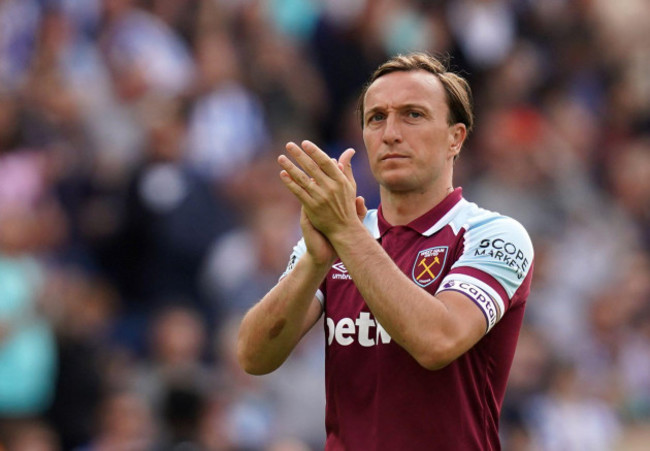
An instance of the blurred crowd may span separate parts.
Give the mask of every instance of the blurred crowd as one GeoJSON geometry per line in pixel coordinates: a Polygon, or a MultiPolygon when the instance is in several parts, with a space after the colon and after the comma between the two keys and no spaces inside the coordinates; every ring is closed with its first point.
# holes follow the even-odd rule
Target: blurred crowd
{"type": "Polygon", "coordinates": [[[519,219],[531,233],[536,251],[535,277],[503,412],[501,428],[504,450],[635,450],[650,444],[650,32],[650,3],[643,0],[119,0],[0,0],[0,449],[10,451],[236,450],[303,451],[322,449],[324,441],[323,331],[317,326],[280,370],[264,378],[245,375],[234,360],[234,345],[240,316],[276,282],[300,233],[298,204],[279,181],[276,158],[288,140],[312,139],[334,157],[350,146],[358,150],[353,170],[369,208],[377,207],[378,194],[364,159],[360,128],[355,115],[357,93],[373,69],[390,55],[417,49],[442,55],[469,80],[474,90],[477,127],[457,161],[455,180],[469,200],[519,219]]]}

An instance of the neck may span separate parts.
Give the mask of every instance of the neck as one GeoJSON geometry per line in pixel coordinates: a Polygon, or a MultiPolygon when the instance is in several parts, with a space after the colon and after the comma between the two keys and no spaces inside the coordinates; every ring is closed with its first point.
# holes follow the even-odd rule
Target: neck
{"type": "Polygon", "coordinates": [[[380,192],[383,216],[392,225],[404,225],[411,222],[433,208],[445,199],[454,189],[451,184],[429,192],[393,192],[389,191],[383,187],[380,188],[380,192]]]}

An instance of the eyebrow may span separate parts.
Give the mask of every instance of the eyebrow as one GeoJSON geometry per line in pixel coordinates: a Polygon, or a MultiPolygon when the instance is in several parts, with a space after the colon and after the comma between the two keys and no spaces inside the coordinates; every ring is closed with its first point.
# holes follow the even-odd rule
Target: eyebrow
{"type": "MultiPolygon", "coordinates": [[[[430,108],[428,108],[424,105],[419,103],[406,103],[408,104],[399,105],[397,108],[398,111],[404,110],[415,109],[430,111],[430,108]]],[[[383,111],[387,108],[383,106],[376,106],[367,110],[364,115],[364,119],[373,114],[379,111],[383,111]]]]}

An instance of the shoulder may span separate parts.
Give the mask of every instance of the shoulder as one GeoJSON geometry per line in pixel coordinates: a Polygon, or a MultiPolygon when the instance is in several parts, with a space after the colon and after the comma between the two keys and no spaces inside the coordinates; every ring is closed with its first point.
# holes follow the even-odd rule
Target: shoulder
{"type": "Polygon", "coordinates": [[[519,222],[510,217],[478,207],[474,204],[469,203],[464,213],[457,215],[456,220],[462,221],[462,225],[457,224],[464,229],[462,254],[456,263],[455,267],[469,266],[480,270],[502,282],[510,296],[516,291],[529,273],[534,259],[534,248],[528,232],[519,222]]]}
{"type": "Polygon", "coordinates": [[[457,227],[465,229],[465,248],[471,247],[503,249],[507,247],[510,252],[514,251],[514,246],[523,252],[532,260],[534,251],[532,242],[528,233],[524,226],[513,218],[480,207],[473,203],[465,201],[464,206],[458,213],[453,221],[457,227]]]}
{"type": "Polygon", "coordinates": [[[378,213],[378,209],[372,209],[367,211],[366,215],[364,218],[363,223],[370,233],[374,238],[378,238],[379,236],[378,213]]]}

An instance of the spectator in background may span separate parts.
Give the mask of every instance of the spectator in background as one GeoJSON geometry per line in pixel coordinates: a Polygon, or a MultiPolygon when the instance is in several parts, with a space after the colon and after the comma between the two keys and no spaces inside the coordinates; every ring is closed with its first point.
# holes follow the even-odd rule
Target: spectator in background
{"type": "MultiPolygon", "coordinates": [[[[273,202],[252,207],[244,225],[225,235],[215,243],[204,276],[222,303],[220,309],[225,315],[224,329],[217,337],[219,349],[215,354],[223,360],[221,382],[226,384],[226,392],[249,393],[238,399],[229,395],[223,409],[226,420],[233,428],[231,439],[237,444],[257,446],[290,436],[315,449],[323,448],[324,443],[322,425],[324,421],[324,401],[321,395],[324,369],[321,355],[324,342],[322,334],[315,330],[303,339],[292,360],[276,372],[266,381],[255,381],[241,374],[234,355],[233,329],[237,327],[241,317],[276,281],[286,264],[284,252],[297,241],[299,230],[295,227],[296,205],[284,194],[273,202]]],[[[253,199],[258,198],[251,189],[249,196],[253,199]]]]}
{"type": "Polygon", "coordinates": [[[634,140],[619,148],[617,154],[609,157],[606,169],[607,184],[617,204],[627,213],[637,226],[646,249],[650,249],[650,136],[634,140]]]}
{"type": "Polygon", "coordinates": [[[232,36],[219,30],[198,34],[195,47],[198,69],[198,79],[196,87],[196,98],[189,117],[188,132],[188,150],[187,159],[194,168],[214,183],[227,184],[228,179],[249,163],[259,154],[267,150],[269,142],[264,115],[264,111],[255,94],[248,90],[241,80],[241,67],[232,36]]]}
{"type": "Polygon", "coordinates": [[[115,277],[124,300],[123,319],[120,330],[134,348],[142,351],[144,344],[143,332],[148,328],[148,322],[158,310],[170,304],[180,304],[196,310],[204,317],[210,329],[217,320],[217,303],[208,302],[199,289],[199,274],[210,243],[231,226],[234,218],[228,205],[209,182],[198,176],[197,171],[186,163],[187,102],[161,98],[148,100],[142,116],[149,138],[145,160],[132,172],[123,200],[124,206],[122,223],[112,235],[106,236],[101,244],[102,256],[107,270],[115,277]]]}
{"type": "Polygon", "coordinates": [[[334,140],[339,126],[339,118],[344,116],[343,111],[356,97],[367,77],[380,62],[385,59],[385,54],[377,37],[378,30],[381,29],[383,16],[375,10],[381,9],[381,3],[362,0],[351,8],[334,1],[328,3],[319,19],[311,37],[310,46],[313,50],[313,58],[327,89],[329,108],[321,123],[321,138],[328,143],[334,140]]]}
{"type": "Polygon", "coordinates": [[[222,361],[219,379],[222,388],[217,399],[220,406],[218,419],[223,426],[223,441],[235,449],[259,449],[272,442],[274,435],[274,413],[272,394],[263,380],[242,372],[237,360],[237,332],[242,315],[231,315],[215,337],[215,348],[222,361]]]}
{"type": "Polygon", "coordinates": [[[195,37],[197,29],[201,20],[207,20],[211,22],[217,18],[211,16],[216,15],[215,11],[209,8],[211,2],[207,2],[200,0],[186,0],[181,2],[174,0],[144,0],[143,4],[154,16],[159,18],[175,31],[187,46],[191,48],[195,37]]]}
{"type": "Polygon", "coordinates": [[[123,174],[141,157],[140,148],[145,137],[141,129],[133,118],[135,113],[129,99],[119,97],[117,87],[121,79],[121,73],[112,70],[112,61],[105,57],[93,36],[83,32],[86,22],[66,1],[60,5],[55,2],[46,11],[43,17],[32,66],[31,75],[25,90],[27,99],[32,106],[31,114],[41,132],[35,134],[43,140],[61,147],[60,152],[62,182],[68,185],[86,183],[91,168],[95,168],[97,179],[106,178],[119,171],[123,174]]]}
{"type": "Polygon", "coordinates": [[[133,389],[143,397],[151,407],[153,416],[161,426],[160,440],[170,449],[177,445],[196,442],[198,438],[199,419],[212,388],[216,383],[215,375],[206,362],[207,338],[206,327],[202,318],[196,311],[188,307],[170,306],[156,313],[149,329],[149,345],[147,361],[138,366],[133,377],[133,389]]]}
{"type": "Polygon", "coordinates": [[[267,287],[276,281],[278,272],[284,269],[286,262],[281,252],[297,240],[297,231],[295,227],[295,206],[285,198],[277,203],[258,206],[248,214],[244,225],[224,235],[215,243],[208,259],[203,277],[216,302],[220,302],[221,311],[229,315],[241,315],[251,307],[267,291],[267,287]]]}
{"type": "Polygon", "coordinates": [[[6,440],[6,451],[63,451],[67,448],[62,447],[58,440],[57,431],[52,428],[46,423],[37,420],[33,420],[20,424],[13,425],[6,440]]]}
{"type": "Polygon", "coordinates": [[[541,395],[531,404],[530,418],[533,423],[532,448],[546,451],[565,449],[570,450],[587,449],[597,451],[607,451],[613,449],[618,440],[620,432],[620,426],[618,418],[612,408],[605,402],[586,394],[578,384],[574,369],[571,365],[560,362],[555,362],[552,368],[548,391],[541,395]]]}
{"type": "MultiPolygon", "coordinates": [[[[250,57],[242,61],[242,70],[246,75],[251,87],[259,96],[260,101],[263,106],[270,136],[274,143],[282,143],[296,135],[308,135],[321,133],[319,125],[325,118],[330,108],[326,94],[326,87],[323,80],[310,57],[304,54],[304,49],[295,45],[285,36],[274,31],[270,25],[259,17],[248,20],[244,25],[254,33],[255,38],[250,40],[249,46],[250,57]]],[[[273,148],[279,147],[274,144],[273,148]]]]}
{"type": "Polygon", "coordinates": [[[188,48],[179,35],[158,17],[138,7],[136,0],[103,0],[103,17],[105,21],[102,39],[102,47],[114,75],[118,94],[123,98],[131,101],[150,94],[176,96],[187,92],[194,77],[194,63],[188,48]]]}
{"type": "Polygon", "coordinates": [[[65,234],[65,225],[59,206],[49,194],[43,156],[37,152],[17,149],[0,148],[0,429],[11,428],[13,423],[38,418],[45,413],[54,395],[54,380],[57,364],[56,347],[51,323],[43,306],[43,288],[47,275],[43,257],[57,246],[65,234]],[[47,229],[40,226],[48,223],[47,229]]]}
{"type": "Polygon", "coordinates": [[[6,0],[0,3],[0,28],[3,32],[0,36],[0,84],[3,90],[14,92],[19,89],[31,64],[42,13],[37,0],[6,0]]]}
{"type": "Polygon", "coordinates": [[[149,451],[159,446],[156,429],[151,410],[143,397],[127,390],[114,390],[105,395],[95,414],[96,428],[91,439],[88,444],[75,448],[76,451],[108,451],[118,450],[141,451],[149,451]]]}
{"type": "Polygon", "coordinates": [[[81,267],[68,264],[60,264],[50,268],[44,295],[45,310],[50,311],[56,337],[58,367],[56,375],[55,394],[46,417],[59,436],[63,450],[71,450],[88,442],[94,430],[93,418],[104,391],[111,387],[112,381],[107,376],[113,356],[113,352],[108,344],[120,307],[120,300],[114,287],[99,274],[91,274],[81,267]]]}
{"type": "Polygon", "coordinates": [[[515,13],[506,0],[462,0],[454,2],[449,2],[447,10],[447,20],[454,36],[471,66],[482,69],[494,67],[502,63],[514,46],[515,36],[515,13]]]}

